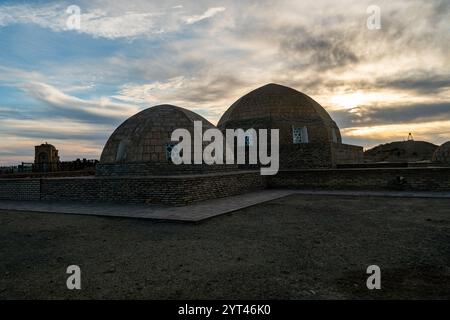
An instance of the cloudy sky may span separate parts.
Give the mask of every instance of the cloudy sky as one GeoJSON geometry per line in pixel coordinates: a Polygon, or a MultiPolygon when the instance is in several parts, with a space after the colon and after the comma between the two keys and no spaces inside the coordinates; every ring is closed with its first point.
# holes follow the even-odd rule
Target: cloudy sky
{"type": "Polygon", "coordinates": [[[368,1],[358,0],[336,1],[317,0],[311,1],[238,0],[193,1],[111,1],[87,0],[83,1],[0,1],[0,166],[33,160],[34,145],[47,141],[57,146],[64,161],[81,157],[98,158],[109,135],[118,124],[141,109],[162,103],[170,103],[196,111],[215,124],[227,107],[248,91],[270,82],[287,85],[306,93],[325,107],[341,128],[344,142],[362,145],[367,148],[385,142],[405,139],[410,131],[417,140],[425,140],[440,144],[450,139],[450,0],[368,1]],[[370,5],[379,6],[381,15],[381,29],[368,29],[367,20],[374,11],[366,11],[370,5]],[[73,5],[79,7],[81,15],[79,29],[72,14],[73,5]]]}

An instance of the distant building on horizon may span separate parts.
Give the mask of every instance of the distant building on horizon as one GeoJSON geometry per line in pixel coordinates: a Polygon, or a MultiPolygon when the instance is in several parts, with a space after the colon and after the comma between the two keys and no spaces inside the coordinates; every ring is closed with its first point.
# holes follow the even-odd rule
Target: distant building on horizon
{"type": "Polygon", "coordinates": [[[35,158],[34,165],[36,171],[44,172],[48,172],[57,171],[59,166],[60,160],[59,156],[58,151],[55,146],[46,142],[40,145],[35,146],[35,158]]]}

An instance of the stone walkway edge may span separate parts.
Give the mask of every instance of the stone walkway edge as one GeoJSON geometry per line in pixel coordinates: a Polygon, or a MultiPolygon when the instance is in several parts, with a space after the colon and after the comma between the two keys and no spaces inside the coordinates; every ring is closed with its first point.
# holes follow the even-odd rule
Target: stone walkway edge
{"type": "Polygon", "coordinates": [[[281,189],[268,189],[255,192],[251,192],[244,194],[229,197],[210,200],[182,207],[165,207],[146,205],[130,204],[95,203],[30,201],[22,201],[0,200],[0,215],[2,210],[9,210],[30,212],[57,213],[88,215],[131,218],[138,218],[164,220],[184,222],[199,222],[203,220],[239,210],[248,207],[294,194],[307,195],[346,196],[386,197],[419,198],[446,198],[450,199],[450,193],[434,192],[377,191],[351,191],[303,190],[281,189]]]}

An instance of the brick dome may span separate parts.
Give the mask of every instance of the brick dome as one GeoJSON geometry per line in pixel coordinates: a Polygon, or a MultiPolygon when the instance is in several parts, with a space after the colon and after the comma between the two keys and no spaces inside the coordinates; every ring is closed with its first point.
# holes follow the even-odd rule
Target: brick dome
{"type": "Polygon", "coordinates": [[[433,160],[435,162],[450,164],[450,141],[448,142],[447,142],[442,145],[434,152],[432,161],[433,160]]]}
{"type": "Polygon", "coordinates": [[[214,127],[210,122],[201,116],[193,112],[183,108],[171,105],[158,105],[144,110],[129,118],[118,127],[109,138],[103,150],[99,164],[130,163],[168,163],[167,149],[171,142],[170,140],[172,132],[176,129],[183,128],[189,130],[192,136],[194,125],[194,121],[201,121],[203,125],[203,130],[214,127]]]}
{"type": "Polygon", "coordinates": [[[284,86],[276,84],[268,84],[250,92],[239,99],[234,103],[230,107],[219,120],[218,127],[222,129],[229,128],[276,128],[280,129],[280,143],[290,143],[292,139],[291,131],[293,127],[308,127],[309,142],[313,143],[320,142],[336,142],[341,143],[341,135],[338,127],[324,108],[318,103],[308,96],[294,89],[284,86]]]}

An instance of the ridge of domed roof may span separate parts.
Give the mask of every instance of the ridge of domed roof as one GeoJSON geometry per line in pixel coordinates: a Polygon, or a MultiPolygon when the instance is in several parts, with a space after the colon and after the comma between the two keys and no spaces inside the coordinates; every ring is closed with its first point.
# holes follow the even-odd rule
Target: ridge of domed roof
{"type": "Polygon", "coordinates": [[[184,108],[169,104],[161,104],[144,109],[127,119],[124,123],[140,117],[148,117],[148,115],[159,112],[165,113],[167,111],[171,111],[183,114],[188,120],[193,121],[200,121],[204,122],[209,125],[213,126],[209,121],[200,115],[194,112],[184,108]]]}
{"type": "Polygon", "coordinates": [[[192,130],[194,126],[194,121],[201,121],[204,128],[214,128],[216,127],[203,117],[189,110],[176,106],[168,104],[162,104],[145,109],[130,117],[121,124],[116,129],[111,135],[106,143],[101,155],[100,162],[105,163],[128,162],[160,162],[165,160],[166,155],[163,149],[166,144],[170,143],[170,135],[174,130],[183,128],[184,129],[192,130]],[[118,156],[126,153],[128,156],[118,156]]]}
{"type": "Polygon", "coordinates": [[[277,107],[290,106],[294,106],[299,108],[310,109],[325,122],[333,122],[333,121],[328,113],[322,106],[309,96],[295,89],[282,85],[274,83],[270,83],[253,90],[243,96],[233,103],[223,115],[219,121],[218,127],[226,122],[235,118],[244,119],[246,114],[255,114],[259,111],[250,109],[259,109],[261,116],[274,116],[281,111],[276,109],[277,107]]]}

